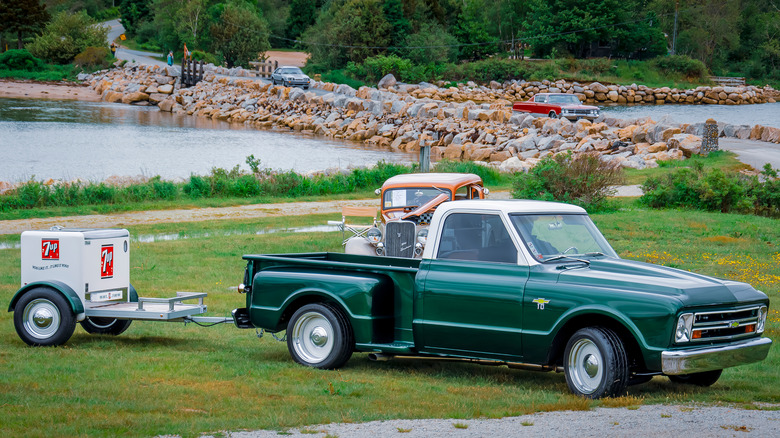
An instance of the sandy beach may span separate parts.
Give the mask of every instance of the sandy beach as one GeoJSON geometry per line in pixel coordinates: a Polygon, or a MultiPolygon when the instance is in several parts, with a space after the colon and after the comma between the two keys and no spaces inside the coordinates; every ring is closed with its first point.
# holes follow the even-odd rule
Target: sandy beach
{"type": "Polygon", "coordinates": [[[17,80],[0,79],[0,98],[34,98],[58,100],[67,100],[100,101],[100,95],[87,85],[82,85],[75,83],[49,82],[25,81],[17,80]]]}

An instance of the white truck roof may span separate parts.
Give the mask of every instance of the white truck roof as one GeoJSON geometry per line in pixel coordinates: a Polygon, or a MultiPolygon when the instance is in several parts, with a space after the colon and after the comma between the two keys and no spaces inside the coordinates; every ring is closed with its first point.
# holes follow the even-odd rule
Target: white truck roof
{"type": "MultiPolygon", "coordinates": [[[[513,213],[542,214],[588,214],[583,208],[570,204],[555,202],[528,200],[477,200],[461,200],[442,203],[436,210],[432,219],[428,239],[428,243],[423,250],[422,259],[432,259],[438,244],[442,218],[446,217],[450,212],[477,213],[484,212],[499,213],[506,222],[508,215],[513,213]]],[[[523,245],[519,245],[520,237],[513,231],[509,231],[516,236],[514,238],[520,249],[522,257],[529,263],[537,263],[523,245]]],[[[505,223],[508,230],[512,229],[509,223],[505,223]]]]}

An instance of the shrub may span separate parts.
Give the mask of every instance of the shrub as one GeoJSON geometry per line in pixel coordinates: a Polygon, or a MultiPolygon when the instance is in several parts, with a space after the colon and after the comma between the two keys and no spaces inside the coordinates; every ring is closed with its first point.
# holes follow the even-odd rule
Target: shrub
{"type": "Polygon", "coordinates": [[[767,164],[764,168],[761,179],[755,176],[751,177],[736,173],[725,173],[717,168],[705,173],[701,163],[694,163],[693,168],[685,168],[664,176],[648,178],[642,187],[644,193],[639,202],[654,208],[663,208],[674,207],[691,208],[711,211],[751,213],[774,217],[780,216],[780,180],[776,179],[777,171],[767,164]]]}
{"type": "Polygon", "coordinates": [[[113,61],[113,58],[109,49],[101,46],[102,47],[87,47],[85,51],[77,55],[74,59],[74,63],[77,67],[81,67],[83,70],[92,71],[101,70],[110,67],[113,61]]]}
{"type": "Polygon", "coordinates": [[[435,164],[435,172],[441,172],[464,173],[471,173],[479,175],[485,185],[499,184],[501,181],[501,174],[496,169],[474,163],[469,161],[466,162],[443,160],[435,164]]]}
{"type": "Polygon", "coordinates": [[[202,61],[205,63],[210,63],[216,65],[220,64],[216,56],[212,54],[203,51],[197,50],[193,50],[191,53],[192,59],[198,61],[202,61]]]}
{"type": "Polygon", "coordinates": [[[666,73],[675,73],[683,75],[686,79],[701,79],[707,76],[708,71],[704,63],[684,55],[669,55],[667,56],[657,57],[650,62],[655,66],[666,73]]]}
{"type": "Polygon", "coordinates": [[[108,27],[99,25],[83,11],[73,14],[62,12],[54,16],[52,20],[47,25],[43,33],[27,46],[32,54],[47,61],[62,64],[70,63],[79,54],[91,46],[97,47],[106,45],[108,27]]]}
{"type": "Polygon", "coordinates": [[[611,187],[623,183],[624,179],[624,172],[618,164],[600,160],[598,154],[580,154],[576,155],[569,153],[545,157],[527,174],[523,173],[519,174],[514,184],[513,197],[518,198],[565,202],[577,204],[590,211],[595,211],[608,209],[607,197],[612,193],[611,187]]]}
{"type": "Polygon", "coordinates": [[[12,49],[0,54],[0,69],[28,71],[37,71],[45,68],[44,62],[42,60],[35,57],[28,51],[24,49],[12,49]]]}

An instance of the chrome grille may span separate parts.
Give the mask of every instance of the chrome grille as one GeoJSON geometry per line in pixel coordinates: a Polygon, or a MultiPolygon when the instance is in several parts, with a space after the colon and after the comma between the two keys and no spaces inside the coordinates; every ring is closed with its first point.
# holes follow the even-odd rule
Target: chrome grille
{"type": "Polygon", "coordinates": [[[389,221],[385,227],[385,255],[395,257],[401,257],[412,258],[414,254],[415,238],[415,234],[416,228],[414,223],[410,221],[389,221]]]}
{"type": "Polygon", "coordinates": [[[698,312],[694,313],[692,337],[692,341],[707,341],[738,338],[755,334],[758,322],[759,307],[753,307],[742,309],[734,309],[718,311],[698,312]]]}

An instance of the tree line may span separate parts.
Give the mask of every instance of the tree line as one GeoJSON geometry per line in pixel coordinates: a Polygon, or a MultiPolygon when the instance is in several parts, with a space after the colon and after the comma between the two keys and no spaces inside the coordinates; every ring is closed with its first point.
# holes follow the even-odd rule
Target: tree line
{"type": "Polygon", "coordinates": [[[649,59],[673,52],[701,61],[715,74],[737,74],[757,78],[780,80],[780,0],[516,0],[46,0],[0,0],[0,29],[6,41],[28,42],[44,30],[51,11],[85,10],[96,19],[112,10],[119,14],[128,34],[144,47],[161,51],[174,50],[178,55],[184,42],[199,58],[229,65],[246,65],[271,47],[300,49],[311,53],[310,66],[323,70],[336,70],[380,56],[395,56],[418,65],[465,62],[498,57],[574,58],[649,59]]]}

